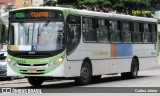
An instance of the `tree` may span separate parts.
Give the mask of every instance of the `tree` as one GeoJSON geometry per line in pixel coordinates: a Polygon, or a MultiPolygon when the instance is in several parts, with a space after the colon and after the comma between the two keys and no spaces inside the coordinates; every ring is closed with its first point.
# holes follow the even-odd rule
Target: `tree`
{"type": "MultiPolygon", "coordinates": [[[[103,12],[111,12],[116,11],[114,12],[120,13],[134,15],[145,16],[149,16],[150,18],[151,14],[146,15],[145,13],[144,15],[142,11],[141,13],[143,14],[133,14],[133,11],[136,10],[149,10],[153,13],[156,10],[160,9],[160,4],[159,0],[57,0],[57,2],[54,2],[54,5],[56,4],[61,5],[72,5],[74,8],[83,9],[94,11],[103,12]]],[[[49,2],[53,2],[53,0],[49,0],[51,1],[47,1],[49,2]]],[[[52,4],[51,7],[53,4],[53,3],[49,3],[52,4]]]]}

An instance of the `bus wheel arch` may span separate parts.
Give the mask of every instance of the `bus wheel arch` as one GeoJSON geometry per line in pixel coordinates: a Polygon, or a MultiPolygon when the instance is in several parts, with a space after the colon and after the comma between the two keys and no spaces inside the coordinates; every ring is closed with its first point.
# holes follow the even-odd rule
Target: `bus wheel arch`
{"type": "MultiPolygon", "coordinates": [[[[93,72],[92,63],[91,61],[88,57],[84,59],[83,62],[88,62],[91,68],[91,72],[93,72]]],[[[82,62],[82,64],[83,64],[83,63],[82,62]]]]}
{"type": "Polygon", "coordinates": [[[91,62],[89,58],[85,58],[83,61],[82,65],[81,66],[80,72],[80,76],[75,78],[75,80],[76,84],[81,85],[86,85],[90,83],[91,82],[92,72],[92,66],[91,62]]]}
{"type": "Polygon", "coordinates": [[[121,77],[124,79],[132,79],[137,78],[138,73],[139,69],[139,61],[137,56],[134,56],[132,59],[130,70],[130,72],[121,73],[121,77]]]}

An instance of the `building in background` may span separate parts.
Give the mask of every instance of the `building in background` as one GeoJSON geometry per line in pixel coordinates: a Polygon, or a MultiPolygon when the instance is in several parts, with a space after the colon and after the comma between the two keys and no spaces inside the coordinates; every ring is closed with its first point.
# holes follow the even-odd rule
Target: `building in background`
{"type": "Polygon", "coordinates": [[[32,6],[32,0],[0,0],[1,7],[0,5],[1,9],[1,11],[2,13],[14,8],[17,8],[28,7],[32,6]]]}
{"type": "Polygon", "coordinates": [[[16,8],[28,7],[32,6],[32,0],[12,0],[15,2],[13,3],[16,8]]]}
{"type": "Polygon", "coordinates": [[[8,21],[5,19],[9,18],[7,17],[8,15],[8,11],[9,11],[13,9],[18,8],[28,7],[32,6],[32,0],[0,0],[0,16],[3,22],[4,21],[8,21]]]}
{"type": "Polygon", "coordinates": [[[8,12],[11,10],[17,8],[29,7],[32,6],[32,0],[0,0],[0,20],[4,23],[2,24],[8,25],[8,15],[9,17],[8,12]]]}
{"type": "Polygon", "coordinates": [[[45,0],[32,0],[32,5],[33,7],[37,7],[43,4],[45,2],[43,1],[47,1],[45,0]]]}
{"type": "Polygon", "coordinates": [[[0,7],[1,11],[0,9],[1,13],[2,13],[6,12],[8,7],[9,6],[13,5],[13,0],[0,0],[0,7]]]}

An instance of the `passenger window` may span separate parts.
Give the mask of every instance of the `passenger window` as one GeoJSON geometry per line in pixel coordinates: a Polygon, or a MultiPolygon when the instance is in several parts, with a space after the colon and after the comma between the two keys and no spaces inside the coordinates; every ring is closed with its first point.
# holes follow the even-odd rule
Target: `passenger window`
{"type": "Polygon", "coordinates": [[[134,22],[133,25],[134,27],[132,35],[133,33],[133,41],[138,43],[142,42],[142,33],[140,31],[140,27],[141,29],[140,23],[136,22],[134,22]]]}
{"type": "Polygon", "coordinates": [[[96,26],[95,22],[96,22],[94,18],[88,18],[90,17],[86,18],[87,17],[83,18],[83,30],[84,42],[97,42],[97,36],[96,31],[96,27],[95,24],[96,26]]]}
{"type": "Polygon", "coordinates": [[[97,29],[97,34],[98,42],[101,43],[109,43],[108,36],[108,31],[107,24],[107,20],[103,19],[98,19],[98,25],[96,31],[97,29]]]}
{"type": "Polygon", "coordinates": [[[152,28],[151,26],[152,30],[151,29],[152,36],[152,42],[157,42],[157,28],[156,24],[152,24],[152,28]]]}
{"type": "Polygon", "coordinates": [[[144,26],[143,29],[144,27],[143,38],[143,42],[146,43],[152,42],[151,32],[149,30],[149,24],[146,23],[142,25],[144,26]]]}
{"type": "Polygon", "coordinates": [[[120,36],[119,23],[118,21],[111,21],[109,22],[110,24],[110,32],[109,30],[110,34],[110,41],[113,42],[121,42],[120,36]]]}
{"type": "Polygon", "coordinates": [[[125,42],[131,42],[131,34],[130,27],[130,23],[126,21],[127,22],[122,22],[122,41],[125,42]]]}

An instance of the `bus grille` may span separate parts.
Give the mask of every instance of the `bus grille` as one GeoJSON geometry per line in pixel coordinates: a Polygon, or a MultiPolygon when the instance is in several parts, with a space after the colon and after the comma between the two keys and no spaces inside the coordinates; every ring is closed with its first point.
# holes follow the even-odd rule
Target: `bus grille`
{"type": "Polygon", "coordinates": [[[48,63],[42,64],[26,64],[16,63],[20,66],[46,66],[47,64],[48,63]]]}
{"type": "Polygon", "coordinates": [[[20,73],[23,74],[30,75],[34,75],[45,74],[43,73],[20,73]]]}
{"type": "Polygon", "coordinates": [[[20,58],[33,59],[45,58],[49,56],[46,55],[17,55],[16,57],[20,58]]]}

